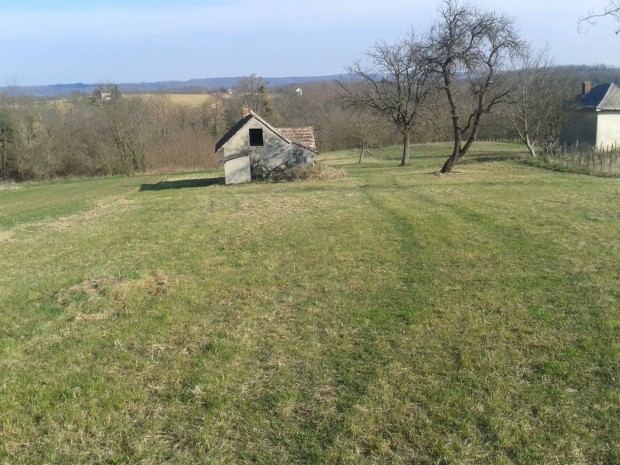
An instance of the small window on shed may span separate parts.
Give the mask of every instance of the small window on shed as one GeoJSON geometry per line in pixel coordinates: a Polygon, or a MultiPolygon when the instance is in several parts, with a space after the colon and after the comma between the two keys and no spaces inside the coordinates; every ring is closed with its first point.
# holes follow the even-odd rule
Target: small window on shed
{"type": "Polygon", "coordinates": [[[261,129],[249,129],[249,132],[250,146],[262,146],[264,145],[263,138],[263,130],[261,129]]]}

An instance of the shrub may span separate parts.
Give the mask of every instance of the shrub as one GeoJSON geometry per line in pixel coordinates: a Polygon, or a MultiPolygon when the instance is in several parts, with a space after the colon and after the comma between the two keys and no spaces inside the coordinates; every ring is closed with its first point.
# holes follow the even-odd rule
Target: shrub
{"type": "Polygon", "coordinates": [[[276,182],[297,181],[316,179],[317,180],[332,180],[344,178],[347,174],[345,170],[330,167],[316,162],[314,165],[299,165],[287,168],[271,176],[271,180],[276,182]]]}

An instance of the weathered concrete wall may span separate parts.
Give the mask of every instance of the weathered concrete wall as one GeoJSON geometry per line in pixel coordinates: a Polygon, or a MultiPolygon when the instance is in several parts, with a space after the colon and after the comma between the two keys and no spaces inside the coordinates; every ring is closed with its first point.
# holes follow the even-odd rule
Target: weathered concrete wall
{"type": "Polygon", "coordinates": [[[560,143],[563,148],[565,142],[567,146],[572,147],[578,142],[580,147],[585,148],[595,146],[597,138],[597,116],[595,112],[591,111],[574,111],[568,115],[562,127],[560,138],[560,143]]]}
{"type": "MultiPolygon", "coordinates": [[[[225,148],[225,158],[235,154],[244,155],[240,158],[246,159],[249,158],[249,163],[252,179],[262,179],[269,176],[273,171],[300,164],[308,163],[313,164],[314,153],[296,144],[290,144],[257,119],[252,119],[227,142],[225,148]],[[250,146],[249,129],[262,129],[263,137],[263,146],[250,146]]],[[[239,157],[225,163],[226,184],[229,184],[226,168],[228,164],[239,159],[239,157]]]]}
{"type": "Polygon", "coordinates": [[[608,149],[614,146],[620,146],[620,112],[599,112],[598,115],[597,131],[596,136],[596,144],[598,148],[608,149]]]}
{"type": "Polygon", "coordinates": [[[251,174],[249,156],[242,156],[227,161],[224,166],[225,176],[225,181],[227,185],[233,184],[246,183],[251,181],[251,174]]]}

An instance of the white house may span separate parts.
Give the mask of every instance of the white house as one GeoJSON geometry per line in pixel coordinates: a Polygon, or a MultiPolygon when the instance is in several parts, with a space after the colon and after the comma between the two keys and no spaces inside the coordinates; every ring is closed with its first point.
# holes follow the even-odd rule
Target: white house
{"type": "Polygon", "coordinates": [[[560,140],[561,145],[573,147],[577,145],[584,148],[593,147],[601,149],[607,149],[620,145],[620,89],[613,83],[600,84],[591,89],[589,82],[583,82],[581,95],[569,107],[567,115],[561,131],[560,140]]]}

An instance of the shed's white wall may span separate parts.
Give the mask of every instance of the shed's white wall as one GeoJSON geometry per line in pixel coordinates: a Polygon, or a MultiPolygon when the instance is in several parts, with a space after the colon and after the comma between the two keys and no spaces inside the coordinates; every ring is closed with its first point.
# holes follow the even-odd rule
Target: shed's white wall
{"type": "Polygon", "coordinates": [[[246,183],[251,181],[251,174],[249,158],[248,156],[243,156],[226,161],[224,166],[225,176],[225,181],[227,185],[232,184],[246,183]]]}
{"type": "Polygon", "coordinates": [[[596,143],[597,147],[606,149],[615,146],[620,145],[620,112],[598,112],[598,120],[596,138],[596,143]]]}

